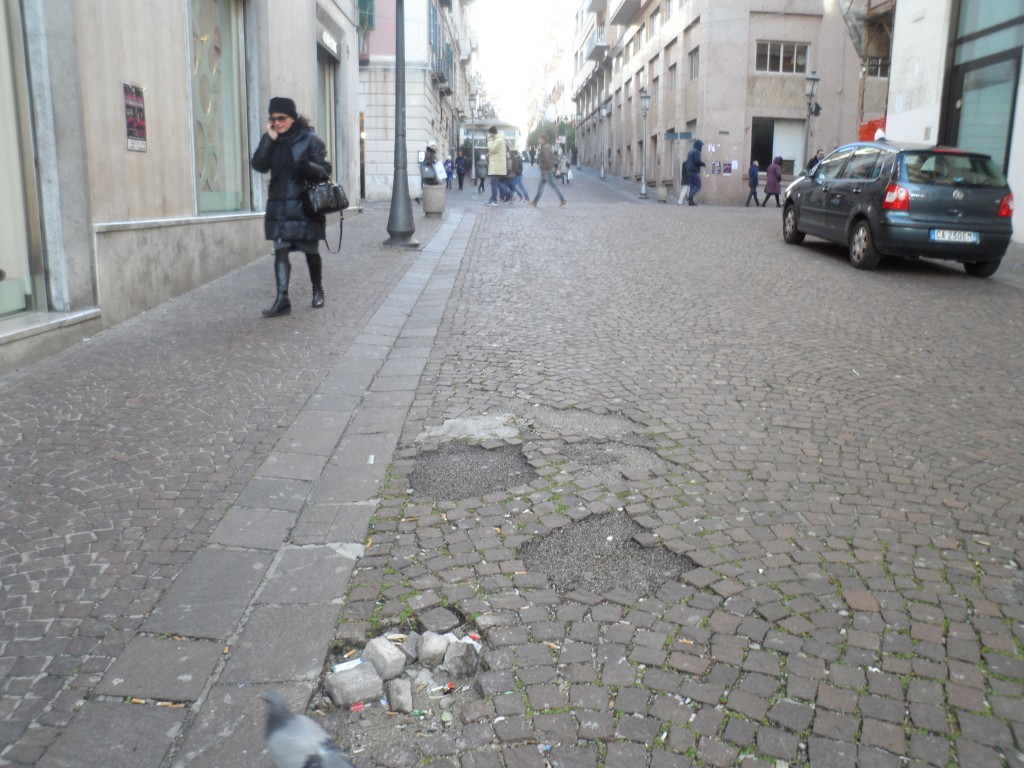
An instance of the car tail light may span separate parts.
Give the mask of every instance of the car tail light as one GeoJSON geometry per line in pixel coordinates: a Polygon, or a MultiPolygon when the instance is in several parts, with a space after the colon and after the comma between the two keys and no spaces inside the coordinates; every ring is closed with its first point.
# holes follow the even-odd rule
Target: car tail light
{"type": "Polygon", "coordinates": [[[884,210],[905,211],[909,211],[909,207],[910,195],[907,189],[894,183],[890,183],[887,188],[885,194],[882,207],[884,210]]]}
{"type": "Polygon", "coordinates": [[[1014,205],[1013,204],[1013,197],[1012,193],[1007,193],[1003,198],[1000,205],[998,216],[1007,218],[1012,217],[1014,205]]]}

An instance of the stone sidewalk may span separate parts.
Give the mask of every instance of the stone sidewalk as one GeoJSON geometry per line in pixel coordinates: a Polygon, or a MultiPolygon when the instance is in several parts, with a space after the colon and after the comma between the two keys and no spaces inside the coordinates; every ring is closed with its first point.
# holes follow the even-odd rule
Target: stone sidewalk
{"type": "MultiPolygon", "coordinates": [[[[328,307],[272,322],[254,318],[271,293],[269,258],[124,324],[73,350],[0,379],[1,504],[0,764],[53,766],[261,765],[262,691],[272,686],[298,707],[322,708],[323,664],[381,634],[422,628],[426,615],[442,607],[484,644],[480,671],[420,715],[391,715],[378,705],[321,717],[359,766],[505,766],[1010,766],[1022,764],[1022,456],[1019,250],[990,281],[971,280],[953,266],[896,262],[870,274],[851,269],[840,250],[820,244],[786,247],[772,211],[640,203],[627,183],[601,182],[584,171],[564,190],[571,205],[482,207],[472,192],[450,194],[444,221],[416,219],[423,251],[382,250],[384,209],[371,209],[347,222],[345,256],[325,266],[328,307]],[[653,554],[675,557],[650,589],[637,570],[653,554]],[[603,527],[614,518],[630,526],[625,539],[603,527]]],[[[301,295],[305,270],[296,263],[293,295],[301,295]]]]}

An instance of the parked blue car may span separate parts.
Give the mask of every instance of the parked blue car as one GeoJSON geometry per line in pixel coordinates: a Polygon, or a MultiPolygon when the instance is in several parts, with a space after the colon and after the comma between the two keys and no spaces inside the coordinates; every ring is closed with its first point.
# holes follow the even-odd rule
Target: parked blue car
{"type": "Polygon", "coordinates": [[[969,275],[986,278],[996,272],[1012,238],[1013,197],[1004,175],[988,155],[953,148],[901,145],[884,141],[856,142],[837,148],[809,172],[794,180],[784,192],[783,231],[785,242],[799,245],[807,234],[849,247],[849,259],[856,269],[875,269],[883,256],[926,257],[961,262],[969,275]]]}

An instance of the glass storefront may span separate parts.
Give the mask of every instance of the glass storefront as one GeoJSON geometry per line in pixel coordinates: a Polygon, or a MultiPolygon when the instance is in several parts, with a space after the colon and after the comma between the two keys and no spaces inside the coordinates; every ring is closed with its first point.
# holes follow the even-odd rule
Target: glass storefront
{"type": "Polygon", "coordinates": [[[12,46],[12,28],[4,7],[0,7],[0,134],[7,138],[0,145],[0,177],[5,180],[0,186],[0,231],[4,232],[4,244],[0,251],[0,318],[29,309],[33,309],[33,283],[28,232],[27,188],[22,160],[25,155],[19,138],[22,133],[18,120],[23,111],[19,109],[16,79],[19,75],[15,63],[17,53],[12,46]]]}
{"type": "Polygon", "coordinates": [[[192,0],[191,7],[193,69],[192,74],[192,95],[195,120],[196,166],[200,213],[217,213],[245,210],[248,205],[249,175],[246,135],[245,91],[242,39],[242,10],[239,0],[192,0]]]}
{"type": "Polygon", "coordinates": [[[943,142],[964,148],[989,154],[1003,170],[1007,171],[1024,41],[1024,0],[1004,0],[997,2],[974,0],[960,0],[953,63],[949,86],[943,142]]]}

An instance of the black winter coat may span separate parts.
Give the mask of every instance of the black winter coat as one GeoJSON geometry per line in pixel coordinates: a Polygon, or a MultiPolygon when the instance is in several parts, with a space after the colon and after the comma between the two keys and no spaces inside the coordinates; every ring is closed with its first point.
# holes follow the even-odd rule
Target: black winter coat
{"type": "Polygon", "coordinates": [[[301,197],[303,189],[309,184],[330,179],[332,166],[327,159],[326,148],[322,140],[310,131],[295,125],[273,141],[267,133],[263,135],[251,161],[252,168],[261,173],[271,172],[265,218],[265,235],[268,240],[297,241],[314,241],[325,239],[326,225],[324,216],[309,217],[304,213],[301,197]]]}

